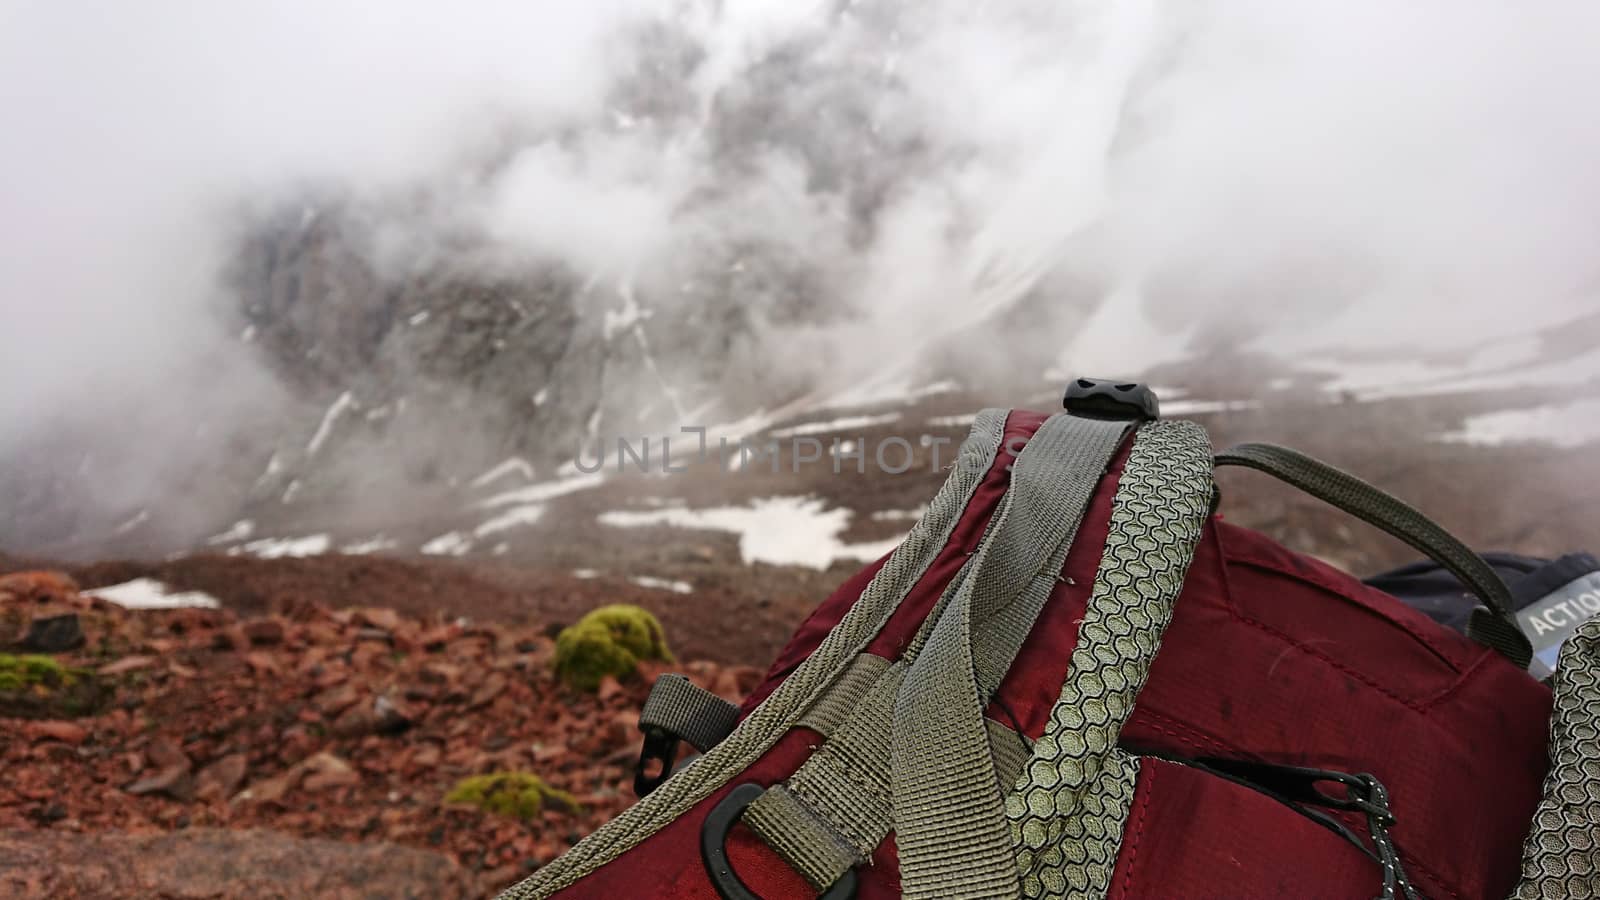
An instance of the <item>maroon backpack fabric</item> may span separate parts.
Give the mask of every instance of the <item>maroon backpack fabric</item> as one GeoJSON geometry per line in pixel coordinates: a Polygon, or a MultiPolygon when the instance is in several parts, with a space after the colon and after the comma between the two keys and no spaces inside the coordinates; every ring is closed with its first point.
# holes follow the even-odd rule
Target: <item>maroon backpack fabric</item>
{"type": "MultiPolygon", "coordinates": [[[[1426,898],[1506,897],[1518,879],[1521,850],[1546,772],[1550,691],[1511,662],[1342,572],[1214,516],[1206,524],[1149,678],[1121,735],[1121,745],[1146,757],[1112,875],[1109,897],[1373,897],[1381,880],[1377,863],[1353,845],[1272,796],[1199,768],[1163,760],[1213,757],[1374,775],[1387,789],[1395,821],[1390,833],[1412,884],[1426,898]]],[[[1091,498],[1057,585],[989,707],[988,715],[1034,738],[1042,732],[1061,688],[1105,538],[1127,446],[1091,498]]],[[[732,784],[555,896],[566,898],[717,898],[699,851],[702,824],[732,784]]],[[[980,540],[1007,487],[1014,454],[1047,416],[1014,411],[1006,421],[1003,448],[981,480],[946,545],[871,644],[870,652],[895,660],[980,540]]],[[[818,647],[883,564],[882,559],[846,582],[803,622],[742,709],[747,714],[818,647]]],[[[745,885],[764,899],[818,894],[756,836],[737,826],[728,837],[728,857],[745,885]]],[[[822,736],[794,727],[736,780],[768,785],[783,781],[807,759],[822,736]]],[[[900,885],[893,835],[859,871],[858,898],[897,898],[900,885]]],[[[1349,811],[1332,813],[1352,831],[1365,834],[1362,816],[1349,811]]]]}

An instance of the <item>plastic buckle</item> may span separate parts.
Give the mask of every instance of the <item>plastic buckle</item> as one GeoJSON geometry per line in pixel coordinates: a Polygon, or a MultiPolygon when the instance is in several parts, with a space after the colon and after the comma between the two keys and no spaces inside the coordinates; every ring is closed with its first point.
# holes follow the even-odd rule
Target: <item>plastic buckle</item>
{"type": "Polygon", "coordinates": [[[1135,421],[1155,420],[1159,418],[1159,404],[1157,396],[1149,387],[1141,383],[1088,378],[1079,378],[1071,381],[1067,386],[1063,401],[1064,408],[1072,414],[1090,418],[1135,421]]]}
{"type": "Polygon", "coordinates": [[[675,735],[659,728],[644,728],[644,740],[635,770],[634,789],[637,796],[642,798],[666,781],[672,774],[680,739],[675,735]],[[649,765],[652,760],[660,762],[660,772],[653,776],[648,774],[649,765]]]}
{"type": "MultiPolygon", "coordinates": [[[[702,858],[710,881],[722,900],[762,900],[746,886],[733,870],[727,854],[726,843],[729,832],[748,806],[765,793],[766,789],[759,784],[745,783],[733,788],[709,813],[703,823],[701,831],[701,846],[702,858]]],[[[820,900],[849,900],[855,896],[857,889],[857,876],[854,868],[846,871],[820,896],[820,900]]]]}

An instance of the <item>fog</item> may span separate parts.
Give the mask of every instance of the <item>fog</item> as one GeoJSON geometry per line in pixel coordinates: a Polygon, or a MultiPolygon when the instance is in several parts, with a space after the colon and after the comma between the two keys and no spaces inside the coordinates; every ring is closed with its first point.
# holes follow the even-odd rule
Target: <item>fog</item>
{"type": "Polygon", "coordinates": [[[582,2],[7,2],[0,3],[0,460],[17,473],[92,450],[82,483],[111,511],[181,485],[198,460],[229,452],[234,435],[287,414],[296,398],[240,340],[227,269],[244,232],[267,210],[329,196],[362,213],[380,270],[399,271],[457,252],[464,234],[487,267],[550,261],[672,311],[679,289],[755,245],[807,277],[808,301],[831,309],[798,322],[771,313],[769,363],[800,381],[844,384],[913,362],[918,349],[953,342],[1029,300],[1044,327],[981,332],[1001,345],[964,345],[976,365],[1009,357],[1004,343],[1059,346],[1063,362],[1138,370],[1144,350],[1217,335],[1286,355],[1350,345],[1403,355],[1550,323],[1595,307],[1600,200],[1599,7],[1578,1],[1535,5],[1345,2],[799,2],[795,0],[586,0],[582,2]],[[1075,346],[1069,324],[1105,302],[1138,306],[1114,342],[1075,346]]]}

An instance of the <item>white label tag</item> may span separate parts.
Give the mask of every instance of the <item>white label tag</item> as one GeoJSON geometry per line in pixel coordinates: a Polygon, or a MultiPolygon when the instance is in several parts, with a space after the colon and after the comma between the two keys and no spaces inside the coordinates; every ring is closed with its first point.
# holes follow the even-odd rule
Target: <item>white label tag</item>
{"type": "Polygon", "coordinates": [[[1538,601],[1517,612],[1519,623],[1531,641],[1535,658],[1551,671],[1555,669],[1561,645],[1584,622],[1600,613],[1600,572],[1592,572],[1565,585],[1538,601]]]}

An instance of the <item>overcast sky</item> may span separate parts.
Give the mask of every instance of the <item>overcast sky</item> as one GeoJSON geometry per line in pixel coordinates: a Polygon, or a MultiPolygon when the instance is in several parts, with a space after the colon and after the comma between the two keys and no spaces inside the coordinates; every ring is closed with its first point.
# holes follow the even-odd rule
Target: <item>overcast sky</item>
{"type": "MultiPolygon", "coordinates": [[[[651,19],[672,19],[708,51],[692,90],[705,103],[739,83],[746,65],[780,43],[804,36],[815,54],[874,53],[861,35],[878,35],[882,63],[902,87],[891,107],[959,161],[894,199],[844,292],[871,310],[854,339],[879,342],[886,331],[963,315],[1026,284],[1030,272],[1066,261],[1102,271],[1110,288],[1137,287],[1167,330],[1238,315],[1272,320],[1288,346],[1327,341],[1404,343],[1427,331],[1456,341],[1594,306],[1600,214],[1600,5],[1584,2],[1111,2],[904,3],[890,31],[840,26],[834,4],[786,0],[636,0],[123,2],[0,0],[0,335],[0,420],[13,438],[47,418],[117,397],[254,389],[260,374],[234,355],[211,315],[238,210],[316,184],[367,197],[476,177],[467,163],[505,129],[592,128],[594,137],[563,146],[534,145],[489,184],[467,184],[444,209],[479,218],[494,240],[556,254],[587,270],[622,256],[643,268],[697,252],[692,237],[720,227],[755,227],[801,254],[831,248],[829,218],[765,223],[747,202],[695,211],[692,230],[679,220],[685,190],[712,179],[691,127],[671,135],[671,146],[605,133],[607,89],[639,52],[617,29],[651,19]]],[[[861,22],[894,5],[857,0],[845,19],[861,22]]]]}

